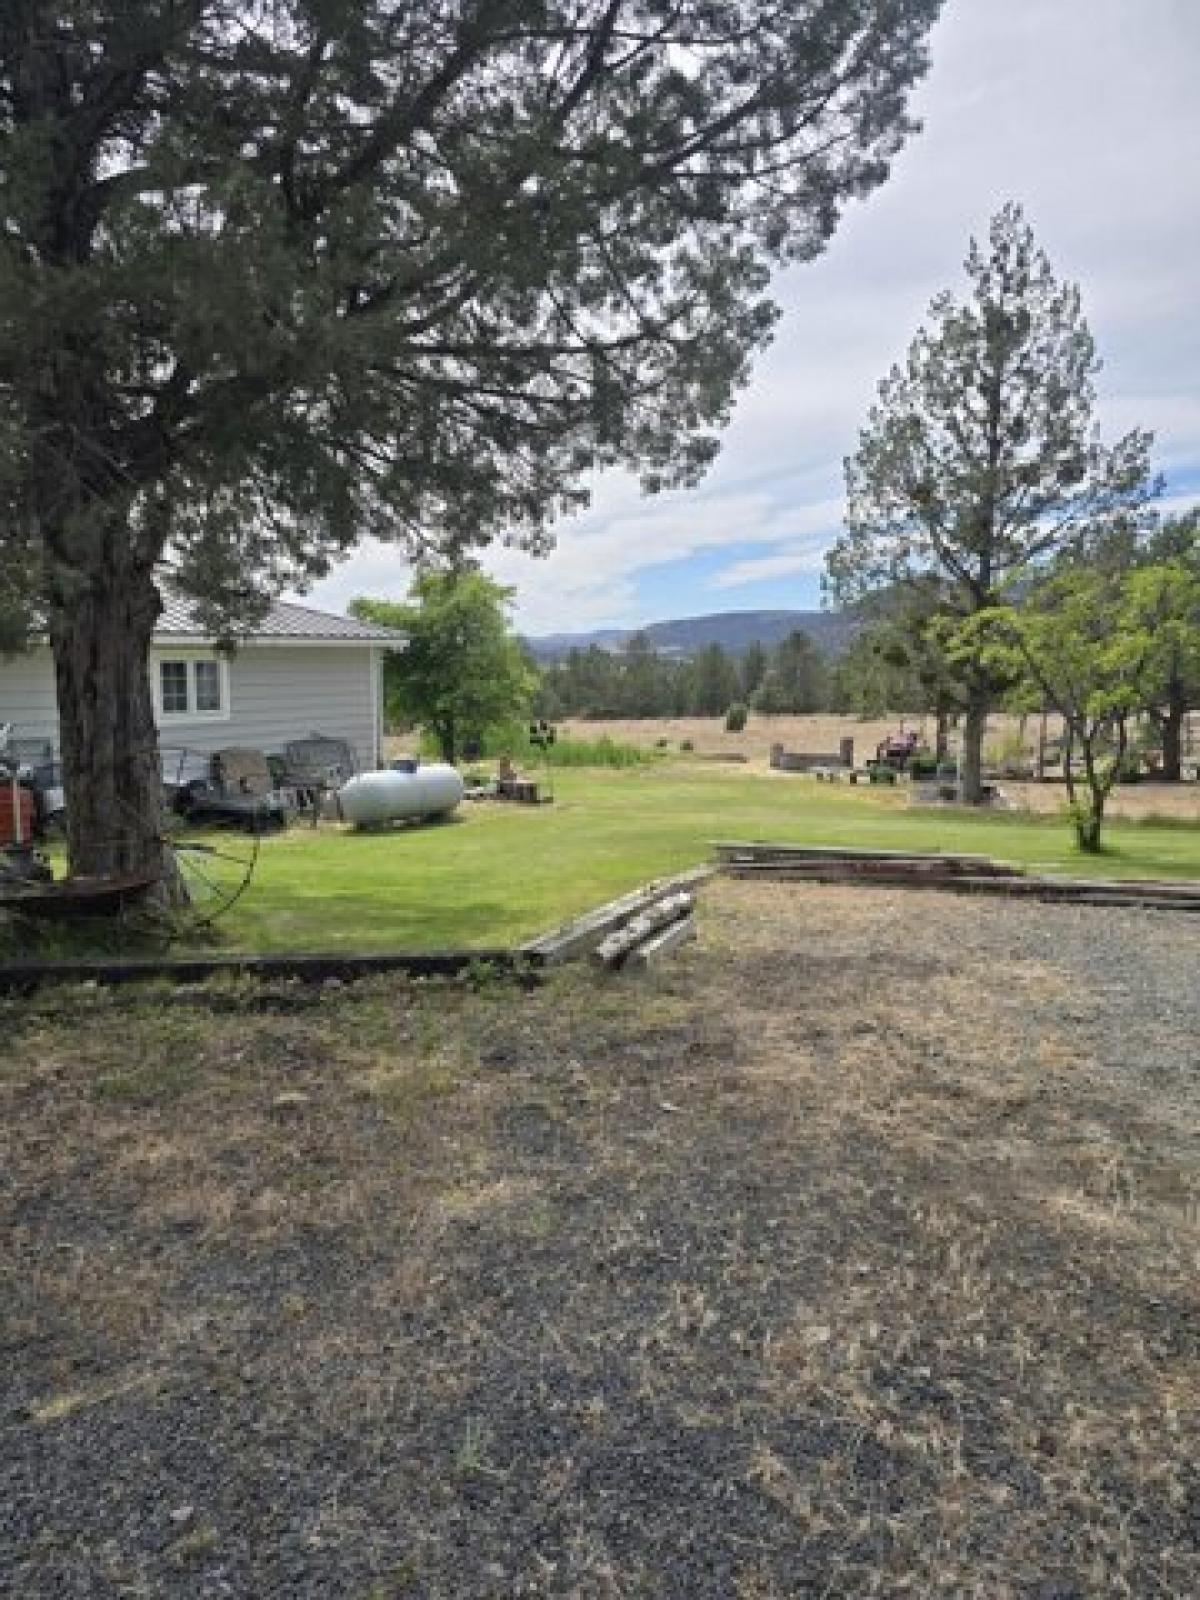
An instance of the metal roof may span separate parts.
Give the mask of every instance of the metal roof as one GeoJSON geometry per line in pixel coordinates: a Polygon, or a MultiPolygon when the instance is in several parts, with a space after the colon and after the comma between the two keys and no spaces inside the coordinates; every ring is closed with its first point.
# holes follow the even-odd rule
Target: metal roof
{"type": "MultiPolygon", "coordinates": [[[[244,636],[249,643],[260,639],[360,643],[402,643],[406,636],[398,630],[290,602],[275,602],[264,620],[244,636]]],[[[155,629],[155,637],[201,639],[209,636],[200,624],[193,603],[177,594],[164,592],[162,596],[163,610],[155,629]]]]}

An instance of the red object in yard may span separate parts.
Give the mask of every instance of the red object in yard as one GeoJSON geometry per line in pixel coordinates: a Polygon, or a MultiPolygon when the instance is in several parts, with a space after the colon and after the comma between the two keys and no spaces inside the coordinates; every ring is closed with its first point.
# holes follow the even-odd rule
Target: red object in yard
{"type": "MultiPolygon", "coordinates": [[[[14,825],[13,786],[10,782],[0,781],[0,846],[18,842],[14,825]]],[[[28,843],[32,836],[34,821],[34,803],[30,790],[23,786],[17,786],[16,793],[18,799],[20,830],[20,842],[28,843]]]]}

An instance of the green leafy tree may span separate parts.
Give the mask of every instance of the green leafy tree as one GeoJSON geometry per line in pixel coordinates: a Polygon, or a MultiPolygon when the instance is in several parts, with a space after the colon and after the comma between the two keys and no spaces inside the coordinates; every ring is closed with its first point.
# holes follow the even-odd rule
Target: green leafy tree
{"type": "Polygon", "coordinates": [[[1178,782],[1182,776],[1183,734],[1188,714],[1200,708],[1200,605],[1182,575],[1190,574],[1200,577],[1200,507],[1177,517],[1165,518],[1141,549],[1138,565],[1148,567],[1150,575],[1133,587],[1149,624],[1155,628],[1159,646],[1157,656],[1158,670],[1145,707],[1162,743],[1162,778],[1178,782]],[[1164,586],[1156,581],[1154,570],[1164,565],[1180,574],[1174,583],[1164,586]]]}
{"type": "Polygon", "coordinates": [[[875,188],[912,126],[904,111],[941,0],[733,0],[665,6],[656,0],[121,0],[5,0],[0,15],[0,495],[6,615],[14,598],[27,625],[45,629],[55,658],[72,869],[97,873],[159,866],[159,767],[146,664],[164,578],[199,602],[203,625],[231,638],[262,614],[273,592],[321,573],[366,534],[397,542],[411,556],[454,559],[500,530],[538,550],[555,515],[583,503],[588,474],[611,463],[635,469],[648,489],[693,481],[712,457],[733,396],[776,319],[766,292],[771,266],[819,255],[846,202],[875,188]]]}
{"type": "Polygon", "coordinates": [[[1128,717],[1142,705],[1174,639],[1163,617],[1184,615],[1200,602],[1200,582],[1180,564],[1149,567],[1120,576],[1076,565],[1038,583],[1020,607],[995,607],[979,612],[947,631],[947,650],[1001,672],[1013,683],[1025,686],[1031,701],[1051,706],[1062,715],[1065,733],[1064,770],[1069,803],[1080,849],[1099,851],[1106,801],[1124,769],[1128,745],[1128,717]],[[1075,758],[1082,768],[1082,785],[1075,758]]]}
{"type": "MultiPolygon", "coordinates": [[[[965,264],[972,292],[964,301],[944,292],[930,305],[930,327],[919,332],[904,363],[884,380],[854,456],[847,461],[847,529],[828,556],[828,581],[835,597],[849,601],[895,585],[935,589],[940,613],[962,619],[996,608],[1019,582],[1081,538],[1103,538],[1106,528],[1135,525],[1156,488],[1148,468],[1150,435],[1135,430],[1110,447],[1099,443],[1093,431],[1094,379],[1099,365],[1075,285],[1059,283],[1018,207],[1010,204],[993,219],[987,248],[973,241],[965,264]]],[[[995,655],[960,653],[955,668],[964,708],[963,785],[967,800],[980,800],[982,748],[989,708],[1003,688],[995,655]]]]}
{"type": "Polygon", "coordinates": [[[385,694],[388,719],[420,724],[434,734],[444,761],[455,762],[465,742],[482,741],[487,732],[527,712],[536,686],[536,677],[520,644],[510,630],[507,611],[513,593],[475,570],[430,571],[419,574],[412,584],[408,605],[362,598],[352,603],[351,611],[361,618],[399,629],[408,635],[407,648],[389,653],[385,663],[385,694]]]}

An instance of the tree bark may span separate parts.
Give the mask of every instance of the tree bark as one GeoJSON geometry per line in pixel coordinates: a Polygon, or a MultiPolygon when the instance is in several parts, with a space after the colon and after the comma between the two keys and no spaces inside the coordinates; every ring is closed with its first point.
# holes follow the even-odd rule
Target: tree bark
{"type": "Polygon", "coordinates": [[[1080,740],[1088,788],[1087,807],[1078,806],[1073,786],[1070,791],[1078,844],[1082,851],[1089,854],[1100,854],[1102,829],[1107,799],[1123,768],[1128,746],[1127,727],[1123,717],[1116,720],[1117,740],[1114,758],[1107,775],[1102,773],[1096,759],[1096,741],[1103,731],[1101,726],[1093,724],[1080,730],[1080,740]]]}
{"type": "Polygon", "coordinates": [[[70,593],[51,613],[49,623],[58,698],[69,868],[73,876],[106,876],[129,873],[163,874],[162,777],[148,670],[151,638],[162,605],[150,569],[123,565],[119,569],[91,574],[85,590],[70,593]]]}
{"type": "Polygon", "coordinates": [[[982,754],[989,709],[989,696],[986,689],[974,686],[969,690],[963,728],[961,779],[961,798],[964,803],[974,805],[983,801],[982,754]]]}
{"type": "Polygon", "coordinates": [[[1182,777],[1183,731],[1187,708],[1182,696],[1173,693],[1161,713],[1155,717],[1162,740],[1162,779],[1172,782],[1180,782],[1182,777]]]}
{"type": "Polygon", "coordinates": [[[939,703],[936,708],[935,715],[936,720],[935,735],[935,759],[939,765],[946,761],[949,745],[949,734],[950,714],[945,705],[939,703]]]}

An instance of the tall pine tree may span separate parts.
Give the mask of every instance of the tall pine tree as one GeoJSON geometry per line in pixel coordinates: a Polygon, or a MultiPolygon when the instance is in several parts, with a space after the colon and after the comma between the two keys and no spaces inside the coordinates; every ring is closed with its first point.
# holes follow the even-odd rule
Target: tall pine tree
{"type": "Polygon", "coordinates": [[[554,515],[581,502],[590,470],[625,463],[651,488],[692,481],[710,459],[734,392],[775,321],[766,290],[771,265],[818,255],[847,201],[875,188],[911,127],[904,110],[940,0],[428,0],[73,0],[6,0],[0,11],[0,502],[6,614],[45,631],[55,655],[72,869],[93,874],[159,866],[159,767],[146,663],[164,578],[199,601],[204,624],[227,635],[255,620],[279,586],[319,574],[367,533],[396,541],[409,554],[460,555],[502,530],[537,549],[554,515]]]}
{"type": "MultiPolygon", "coordinates": [[[[1108,447],[1094,433],[1094,378],[1100,366],[1075,285],[1059,283],[1018,207],[1009,204],[993,220],[986,248],[973,241],[966,262],[971,294],[964,301],[945,291],[930,306],[930,326],[917,333],[904,366],[891,370],[847,468],[846,530],[828,556],[828,577],[835,597],[851,601],[893,585],[913,585],[949,618],[962,619],[1000,604],[1022,578],[1079,539],[1100,537],[1107,526],[1136,519],[1154,492],[1148,465],[1150,435],[1136,430],[1108,447]]],[[[994,655],[963,653],[957,667],[964,709],[963,789],[968,801],[981,799],[981,758],[988,711],[1000,686],[994,655]]]]}

